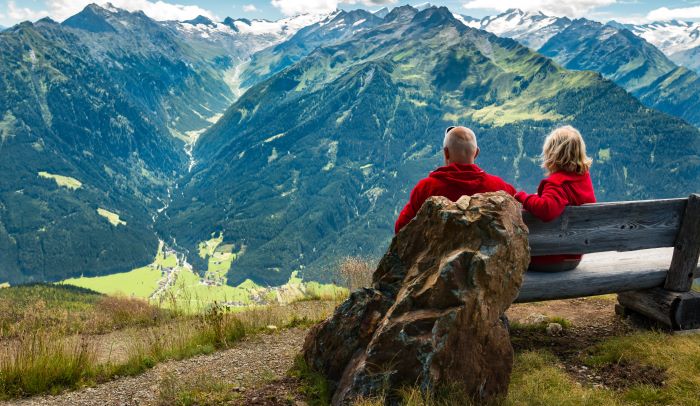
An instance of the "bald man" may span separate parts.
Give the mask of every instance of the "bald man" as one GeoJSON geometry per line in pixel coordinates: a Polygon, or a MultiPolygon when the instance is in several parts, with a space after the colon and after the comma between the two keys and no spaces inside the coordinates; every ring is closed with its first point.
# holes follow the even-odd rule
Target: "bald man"
{"type": "Polygon", "coordinates": [[[443,196],[453,201],[457,201],[461,196],[487,192],[504,191],[512,195],[517,192],[514,188],[497,176],[489,175],[474,163],[480,152],[474,132],[467,127],[449,127],[446,131],[443,146],[445,165],[430,173],[428,177],[420,180],[411,193],[409,201],[400,214],[395,225],[396,234],[413,219],[425,201],[432,196],[443,196]]]}

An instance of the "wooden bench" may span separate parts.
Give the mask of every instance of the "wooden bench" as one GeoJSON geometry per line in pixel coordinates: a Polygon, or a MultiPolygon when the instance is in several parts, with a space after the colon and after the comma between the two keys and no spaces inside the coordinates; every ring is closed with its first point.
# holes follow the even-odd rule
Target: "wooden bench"
{"type": "Polygon", "coordinates": [[[524,219],[530,230],[529,241],[532,255],[587,254],[579,266],[573,271],[556,273],[527,272],[516,302],[530,302],[617,293],[620,308],[638,313],[679,330],[700,328],[700,294],[690,290],[698,267],[698,259],[700,255],[700,195],[694,194],[690,198],[594,204],[567,208],[561,217],[551,223],[544,223],[525,212],[524,219]]]}

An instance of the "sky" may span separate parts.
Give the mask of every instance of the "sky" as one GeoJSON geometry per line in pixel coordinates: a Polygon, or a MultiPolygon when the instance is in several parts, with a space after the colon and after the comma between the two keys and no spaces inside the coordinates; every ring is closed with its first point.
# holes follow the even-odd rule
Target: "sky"
{"type": "MultiPolygon", "coordinates": [[[[512,7],[530,11],[541,11],[547,14],[574,17],[584,17],[605,22],[614,19],[621,22],[638,23],[661,20],[677,19],[695,21],[700,21],[700,0],[491,0],[432,0],[431,4],[448,6],[453,12],[479,17],[496,14],[512,7]]],[[[392,7],[404,4],[418,5],[426,0],[398,0],[110,0],[115,6],[130,10],[141,10],[156,20],[189,19],[201,14],[221,21],[226,16],[274,19],[306,12],[327,12],[337,8],[349,9],[360,8],[375,10],[385,6],[392,7]]],[[[24,20],[35,20],[47,16],[60,21],[78,12],[86,5],[93,2],[103,4],[108,0],[0,0],[0,25],[9,26],[24,20]]]]}

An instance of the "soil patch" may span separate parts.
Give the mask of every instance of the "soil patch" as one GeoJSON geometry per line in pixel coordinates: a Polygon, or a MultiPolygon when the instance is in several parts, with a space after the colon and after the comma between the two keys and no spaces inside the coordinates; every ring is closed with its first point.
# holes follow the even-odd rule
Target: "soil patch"
{"type": "Polygon", "coordinates": [[[636,385],[648,385],[656,387],[660,387],[664,386],[667,378],[667,374],[665,370],[658,367],[636,363],[625,363],[608,364],[597,368],[588,368],[582,365],[565,365],[565,369],[580,382],[584,382],[596,387],[601,387],[619,390],[623,390],[636,385]]]}
{"type": "Polygon", "coordinates": [[[561,362],[561,367],[580,383],[596,387],[622,390],[635,385],[643,384],[659,387],[663,386],[667,378],[666,370],[654,366],[629,362],[609,364],[594,368],[584,365],[582,361],[588,349],[609,338],[623,336],[635,331],[634,324],[615,315],[615,301],[612,297],[594,298],[596,297],[515,305],[509,309],[508,314],[511,320],[526,324],[536,316],[560,317],[569,321],[572,325],[557,335],[550,335],[543,331],[534,329],[514,329],[511,333],[511,340],[516,352],[531,350],[546,350],[554,354],[561,362]]]}

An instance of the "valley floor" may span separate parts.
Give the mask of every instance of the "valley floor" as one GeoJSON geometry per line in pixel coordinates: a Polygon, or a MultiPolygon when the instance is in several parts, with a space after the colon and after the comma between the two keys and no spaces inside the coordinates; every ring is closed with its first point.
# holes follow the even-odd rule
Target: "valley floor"
{"type": "MultiPolygon", "coordinates": [[[[634,344],[614,343],[616,339],[641,334],[639,342],[658,340],[664,343],[672,338],[664,333],[647,333],[636,328],[628,321],[621,319],[614,314],[615,296],[600,297],[515,305],[508,311],[516,357],[516,363],[507,404],[592,404],[673,404],[676,399],[664,398],[665,387],[675,385],[671,369],[662,367],[664,354],[680,360],[683,353],[668,355],[673,349],[659,349],[660,364],[631,361],[636,356],[634,344]],[[605,352],[621,351],[620,359],[598,365],[590,362],[591,355],[599,361],[610,355],[605,352]],[[559,333],[546,332],[545,327],[551,322],[560,323],[565,329],[559,333]]],[[[309,402],[302,393],[309,390],[307,381],[288,375],[301,348],[308,328],[295,327],[287,329],[272,329],[268,332],[248,337],[229,349],[184,360],[164,362],[138,376],[121,378],[96,386],[54,396],[42,396],[13,401],[19,405],[150,405],[183,404],[304,405],[309,402]]],[[[688,336],[672,345],[690,347],[687,352],[700,345],[700,336],[688,336]]],[[[426,403],[413,399],[409,404],[420,405],[426,403]]],[[[689,356],[700,361],[700,353],[689,356]]]]}

